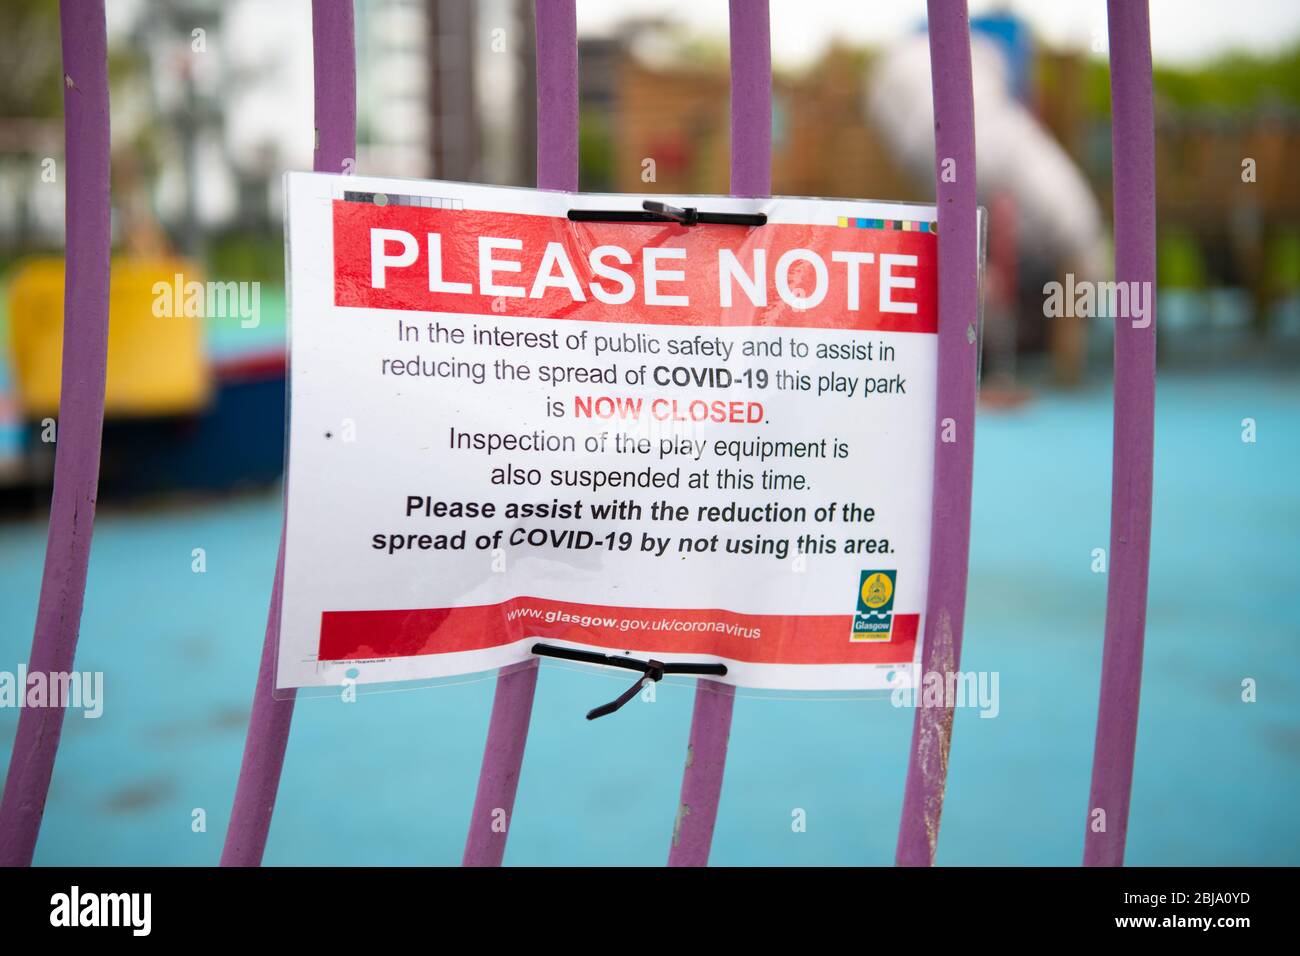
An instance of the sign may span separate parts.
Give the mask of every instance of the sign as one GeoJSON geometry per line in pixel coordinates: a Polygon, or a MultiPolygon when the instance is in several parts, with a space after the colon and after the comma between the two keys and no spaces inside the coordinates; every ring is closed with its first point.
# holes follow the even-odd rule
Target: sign
{"type": "Polygon", "coordinates": [[[766,214],[765,225],[644,221],[640,196],[579,194],[303,173],[287,176],[291,362],[285,570],[277,683],[281,688],[439,677],[483,671],[529,659],[535,642],[664,661],[725,663],[727,682],[749,687],[796,689],[882,689],[910,679],[926,597],[935,432],[937,240],[933,207],[792,198],[652,197],[709,213],[766,214]],[[626,211],[643,221],[573,221],[570,210],[626,211]]]}

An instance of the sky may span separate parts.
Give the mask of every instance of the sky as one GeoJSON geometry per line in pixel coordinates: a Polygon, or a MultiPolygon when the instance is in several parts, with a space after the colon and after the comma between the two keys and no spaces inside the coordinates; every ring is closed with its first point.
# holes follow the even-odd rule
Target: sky
{"type": "MultiPolygon", "coordinates": [[[[1300,40],[1300,2],[1296,0],[1150,0],[1154,60],[1169,63],[1187,63],[1236,48],[1257,52],[1272,51],[1300,40]]],[[[925,18],[926,0],[770,0],[773,58],[782,65],[796,68],[813,62],[833,37],[851,44],[875,45],[908,31],[925,18]]],[[[1104,51],[1106,4],[1103,0],[969,0],[972,15],[1008,8],[1028,21],[1037,37],[1057,46],[1091,47],[1098,38],[1104,51]]],[[[577,4],[580,34],[602,34],[627,17],[668,16],[696,33],[726,37],[729,5],[723,0],[580,0],[577,4]]]]}
{"type": "MultiPolygon", "coordinates": [[[[1157,61],[1186,64],[1233,48],[1265,53],[1300,40],[1300,0],[1150,0],[1153,56],[1157,61]]],[[[926,0],[770,0],[774,58],[785,66],[796,67],[813,62],[834,36],[855,44],[876,44],[905,33],[925,18],[926,0]]],[[[577,0],[579,30],[582,35],[602,34],[627,17],[665,16],[674,19],[695,33],[726,37],[729,3],[717,0],[577,0]]],[[[969,0],[972,15],[1008,8],[1029,21],[1038,37],[1055,45],[1084,47],[1105,34],[1105,0],[969,0]]],[[[262,16],[284,13],[292,18],[310,14],[305,0],[289,4],[260,0],[251,6],[262,16]]],[[[123,0],[109,5],[110,27],[135,17],[140,0],[123,0]]],[[[361,12],[371,0],[357,0],[361,12]]]]}

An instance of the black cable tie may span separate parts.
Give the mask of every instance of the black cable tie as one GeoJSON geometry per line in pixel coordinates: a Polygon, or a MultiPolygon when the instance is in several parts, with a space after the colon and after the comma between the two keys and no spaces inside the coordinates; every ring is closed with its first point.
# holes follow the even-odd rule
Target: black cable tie
{"type": "Polygon", "coordinates": [[[586,222],[675,223],[689,227],[699,224],[761,226],[767,224],[767,216],[763,213],[738,213],[704,212],[692,207],[678,207],[652,200],[645,200],[642,204],[642,210],[611,210],[569,209],[568,214],[569,221],[586,222]]]}
{"type": "Polygon", "coordinates": [[[680,223],[687,226],[695,225],[698,221],[698,210],[694,207],[679,208],[665,203],[649,200],[644,200],[642,208],[646,211],[680,223]]]}
{"type": "Polygon", "coordinates": [[[532,646],[531,653],[542,656],[640,671],[643,675],[631,687],[614,700],[591,709],[586,716],[589,721],[616,712],[632,699],[648,682],[658,682],[667,674],[682,674],[724,676],[727,672],[726,665],[718,663],[666,663],[655,660],[643,661],[620,655],[612,655],[552,645],[537,643],[532,646]]]}

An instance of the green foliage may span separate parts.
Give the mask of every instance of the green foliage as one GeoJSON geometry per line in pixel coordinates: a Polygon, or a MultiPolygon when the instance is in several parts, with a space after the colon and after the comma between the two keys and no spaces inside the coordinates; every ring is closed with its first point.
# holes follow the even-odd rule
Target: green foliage
{"type": "Polygon", "coordinates": [[[0,4],[0,77],[0,118],[51,119],[62,116],[62,68],[58,0],[3,0],[0,4]]]}
{"type": "MultiPolygon", "coordinates": [[[[1240,52],[1227,53],[1205,64],[1193,67],[1156,66],[1152,72],[1156,102],[1162,107],[1188,111],[1207,110],[1246,112],[1273,105],[1300,108],[1300,42],[1274,55],[1262,56],[1240,52]]],[[[1109,115],[1109,68],[1105,59],[1089,60],[1085,74],[1084,101],[1088,110],[1099,115],[1109,115]]]]}
{"type": "Polygon", "coordinates": [[[1265,258],[1265,273],[1272,284],[1279,289],[1295,291],[1300,288],[1300,232],[1288,231],[1279,235],[1270,243],[1265,258]]]}
{"type": "MultiPolygon", "coordinates": [[[[0,119],[48,120],[62,118],[64,91],[59,10],[59,0],[0,0],[0,106],[0,119]]],[[[144,69],[144,51],[125,47],[108,50],[110,82],[116,84],[144,69]]]]}
{"type": "Polygon", "coordinates": [[[1157,260],[1158,282],[1161,288],[1175,288],[1198,289],[1204,285],[1206,273],[1206,264],[1194,237],[1184,230],[1173,228],[1165,228],[1160,231],[1157,260]]]}
{"type": "Polygon", "coordinates": [[[257,281],[270,284],[283,283],[285,262],[283,239],[281,235],[251,235],[244,233],[230,233],[218,237],[210,242],[207,252],[207,268],[211,279],[223,281],[257,281]]]}
{"type": "Polygon", "coordinates": [[[1274,104],[1300,107],[1300,43],[1273,57],[1260,57],[1238,52],[1226,54],[1203,67],[1188,70],[1157,67],[1154,71],[1154,80],[1157,96],[1165,102],[1183,109],[1207,108],[1248,109],[1274,104]]]}
{"type": "Polygon", "coordinates": [[[587,190],[599,191],[611,188],[613,180],[614,148],[613,138],[608,117],[602,112],[584,108],[580,113],[579,126],[579,155],[580,181],[587,190]]]}

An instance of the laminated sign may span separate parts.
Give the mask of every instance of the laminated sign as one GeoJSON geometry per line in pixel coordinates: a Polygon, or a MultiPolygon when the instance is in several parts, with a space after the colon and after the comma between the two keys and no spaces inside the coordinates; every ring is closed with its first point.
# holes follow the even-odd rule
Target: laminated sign
{"type": "Polygon", "coordinates": [[[835,200],[599,195],[295,173],[287,179],[291,343],[286,549],[277,684],[283,688],[431,678],[479,672],[531,659],[535,643],[674,664],[725,664],[724,681],[751,688],[880,689],[911,679],[926,599],[936,429],[937,233],[934,207],[835,200]]]}

